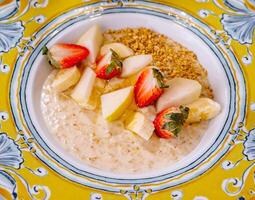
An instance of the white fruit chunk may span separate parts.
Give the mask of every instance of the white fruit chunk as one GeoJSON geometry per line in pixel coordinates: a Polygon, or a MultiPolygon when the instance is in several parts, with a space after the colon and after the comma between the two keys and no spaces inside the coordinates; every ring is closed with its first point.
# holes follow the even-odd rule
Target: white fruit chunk
{"type": "Polygon", "coordinates": [[[109,121],[112,121],[117,119],[123,114],[126,109],[131,103],[133,99],[133,86],[131,86],[109,93],[105,94],[101,96],[101,101],[102,111],[103,117],[109,121]]]}
{"type": "Polygon", "coordinates": [[[111,49],[115,51],[118,55],[121,58],[125,58],[133,55],[134,53],[132,49],[121,43],[109,43],[111,44],[107,44],[103,45],[100,51],[100,55],[104,55],[108,53],[110,50],[111,49]]]}
{"type": "Polygon", "coordinates": [[[158,112],[162,111],[162,110],[173,106],[177,106],[181,105],[188,104],[198,99],[201,93],[201,91],[202,87],[198,81],[189,79],[181,78],[175,78],[168,81],[167,85],[169,85],[169,87],[165,89],[164,88],[164,93],[161,95],[156,104],[157,113],[158,112]]]}
{"type": "Polygon", "coordinates": [[[126,124],[126,128],[131,131],[135,133],[146,140],[149,140],[152,135],[154,131],[154,127],[152,122],[147,119],[146,119],[145,115],[139,112],[133,112],[127,121],[126,124]]]}
{"type": "Polygon", "coordinates": [[[60,69],[56,75],[52,83],[52,88],[58,92],[61,92],[66,90],[77,83],[79,81],[81,74],[79,70],[76,66],[73,67],[65,69],[60,69]]]}
{"type": "Polygon", "coordinates": [[[125,59],[123,62],[121,77],[128,77],[135,74],[151,63],[153,59],[152,60],[152,55],[135,55],[137,56],[132,56],[125,59]]]}
{"type": "Polygon", "coordinates": [[[86,60],[87,61],[90,63],[94,63],[95,62],[99,51],[103,41],[103,35],[100,26],[96,24],[96,25],[93,26],[83,34],[76,44],[78,44],[85,47],[89,50],[89,54],[86,60]]]}
{"type": "Polygon", "coordinates": [[[89,105],[90,96],[91,96],[94,84],[96,79],[96,75],[94,71],[91,68],[87,67],[84,71],[80,80],[73,90],[71,94],[71,97],[81,106],[87,109],[91,109],[91,107],[89,105]]]}
{"type": "Polygon", "coordinates": [[[221,105],[216,102],[208,98],[199,98],[199,99],[195,101],[190,104],[186,105],[190,109],[188,118],[186,122],[188,123],[192,123],[199,122],[203,120],[208,120],[213,118],[218,115],[221,109],[221,105]]]}

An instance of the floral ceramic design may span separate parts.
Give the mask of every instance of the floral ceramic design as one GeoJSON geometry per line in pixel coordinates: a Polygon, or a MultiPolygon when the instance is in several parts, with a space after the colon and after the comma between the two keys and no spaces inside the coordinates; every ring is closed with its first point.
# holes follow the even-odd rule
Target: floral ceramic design
{"type": "MultiPolygon", "coordinates": [[[[4,133],[1,133],[0,136],[0,164],[1,166],[10,167],[14,168],[19,169],[21,164],[23,160],[21,156],[21,152],[19,149],[17,144],[4,133]]],[[[0,169],[0,186],[6,188],[11,193],[13,198],[17,198],[16,187],[16,182],[14,178],[9,174],[3,170],[1,171],[0,169]]]]}
{"type": "Polygon", "coordinates": [[[13,2],[9,3],[2,8],[0,12],[0,52],[7,52],[12,48],[16,46],[16,45],[22,37],[23,35],[24,27],[20,21],[14,22],[9,22],[5,23],[5,21],[11,17],[16,14],[19,8],[19,5],[17,1],[11,1],[13,2]]]}
{"type": "Polygon", "coordinates": [[[248,134],[246,137],[246,141],[244,143],[244,149],[243,153],[247,158],[247,160],[251,161],[255,160],[255,129],[252,129],[248,134]]]}
{"type": "Polygon", "coordinates": [[[143,200],[158,199],[172,199],[176,200],[185,199],[253,199],[255,194],[255,181],[254,177],[255,163],[255,112],[254,104],[255,100],[254,79],[255,70],[253,58],[254,50],[255,2],[251,0],[242,1],[238,0],[200,0],[162,1],[153,3],[142,1],[125,1],[91,2],[79,0],[75,0],[63,3],[61,9],[58,2],[43,0],[20,1],[8,0],[1,0],[0,6],[0,87],[0,199],[88,199],[92,200],[115,199],[143,200]],[[17,69],[23,70],[31,56],[35,52],[39,42],[48,37],[47,31],[56,30],[59,24],[64,24],[63,17],[75,19],[79,16],[87,15],[91,17],[108,12],[108,8],[119,12],[130,11],[144,12],[167,16],[168,20],[176,20],[185,27],[198,32],[205,40],[212,41],[213,48],[217,49],[218,53],[223,52],[227,60],[226,70],[230,69],[234,71],[233,76],[233,82],[238,90],[248,92],[237,94],[243,96],[239,100],[243,105],[237,105],[238,113],[234,121],[224,135],[221,146],[217,146],[210,156],[215,161],[205,162],[204,170],[191,169],[180,176],[192,177],[184,181],[177,176],[153,183],[140,181],[137,185],[134,181],[126,184],[116,183],[111,184],[111,179],[102,180],[91,177],[79,176],[64,167],[44,151],[36,136],[28,131],[29,127],[25,127],[26,120],[19,116],[20,111],[17,105],[22,105],[16,97],[21,94],[15,92],[20,83],[20,73],[17,69]],[[175,179],[180,179],[178,183],[175,179]]]}
{"type": "Polygon", "coordinates": [[[224,0],[224,4],[231,9],[235,11],[235,13],[233,14],[223,14],[222,20],[221,21],[223,25],[225,31],[234,39],[238,41],[242,44],[250,44],[254,41],[253,40],[255,25],[255,11],[250,8],[248,8],[248,6],[244,1],[240,0],[224,0]]]}

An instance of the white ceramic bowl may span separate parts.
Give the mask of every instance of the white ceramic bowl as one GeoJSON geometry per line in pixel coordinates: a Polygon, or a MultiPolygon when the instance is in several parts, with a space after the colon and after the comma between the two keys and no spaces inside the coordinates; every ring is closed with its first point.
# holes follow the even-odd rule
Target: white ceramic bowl
{"type": "Polygon", "coordinates": [[[228,81],[221,63],[216,55],[207,44],[204,43],[196,34],[184,27],[174,22],[154,16],[150,16],[143,14],[130,14],[120,13],[118,14],[109,14],[78,22],[72,25],[60,32],[55,32],[53,37],[47,45],[48,46],[60,42],[67,42],[74,43],[89,27],[95,23],[100,24],[104,30],[109,29],[116,29],[128,27],[146,27],[166,35],[191,50],[194,51],[203,67],[207,70],[210,83],[213,89],[216,101],[219,102],[222,108],[221,112],[215,119],[211,120],[208,128],[198,146],[184,158],[175,164],[163,169],[147,173],[131,174],[118,174],[111,172],[106,172],[102,170],[95,169],[85,164],[72,156],[63,148],[60,145],[49,131],[43,119],[40,108],[40,97],[43,83],[51,71],[51,67],[47,63],[45,56],[40,54],[35,60],[30,72],[26,93],[27,99],[28,111],[35,127],[42,138],[48,146],[51,149],[64,160],[68,163],[82,170],[104,176],[118,178],[130,178],[135,179],[153,177],[159,176],[166,173],[175,171],[196,161],[200,156],[204,154],[215,141],[224,125],[227,116],[230,96],[229,90],[228,81]]]}

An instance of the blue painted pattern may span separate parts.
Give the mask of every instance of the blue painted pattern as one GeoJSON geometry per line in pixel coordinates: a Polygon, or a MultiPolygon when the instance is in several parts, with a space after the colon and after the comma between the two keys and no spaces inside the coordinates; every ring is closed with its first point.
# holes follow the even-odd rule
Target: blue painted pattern
{"type": "Polygon", "coordinates": [[[0,9],[0,20],[7,19],[11,17],[16,14],[19,8],[19,0],[15,0],[17,1],[13,1],[7,4],[0,9]]]}
{"type": "Polygon", "coordinates": [[[14,22],[8,23],[5,21],[17,13],[19,6],[19,1],[12,1],[12,2],[6,5],[1,7],[0,12],[0,53],[3,52],[8,52],[8,51],[16,46],[22,37],[23,35],[24,27],[21,21],[14,22]]]}
{"type": "Polygon", "coordinates": [[[246,137],[246,141],[243,143],[244,147],[244,149],[243,153],[247,158],[250,161],[255,160],[255,128],[251,130],[246,137]]]}
{"type": "MultiPolygon", "coordinates": [[[[16,182],[14,178],[7,173],[8,172],[2,171],[0,169],[0,189],[1,187],[7,189],[12,195],[14,200],[15,198],[16,200],[17,195],[16,190],[16,182]]],[[[1,195],[0,198],[1,200],[1,195]]]]}
{"type": "MultiPolygon", "coordinates": [[[[23,160],[21,152],[18,146],[13,139],[9,138],[6,133],[0,133],[0,167],[5,166],[14,168],[19,169],[21,164],[23,163],[23,160]]],[[[7,172],[0,169],[0,187],[2,187],[8,190],[12,195],[13,199],[16,199],[17,195],[16,190],[16,182],[14,178],[7,172]]]]}
{"type": "Polygon", "coordinates": [[[0,21],[0,52],[7,52],[11,49],[15,47],[22,37],[23,35],[24,27],[21,22],[17,21],[19,22],[7,23],[1,23],[0,21]]]}
{"type": "Polygon", "coordinates": [[[253,42],[253,38],[255,26],[255,12],[247,7],[246,6],[243,0],[224,0],[224,4],[231,9],[235,11],[235,14],[223,14],[221,21],[223,25],[224,30],[234,39],[238,41],[242,44],[250,44],[253,42]]]}
{"type": "Polygon", "coordinates": [[[22,164],[23,160],[22,155],[21,157],[21,152],[18,146],[14,141],[14,140],[8,137],[6,133],[1,133],[0,136],[0,165],[3,165],[8,167],[12,167],[18,169],[19,169],[21,164],[22,164]]]}

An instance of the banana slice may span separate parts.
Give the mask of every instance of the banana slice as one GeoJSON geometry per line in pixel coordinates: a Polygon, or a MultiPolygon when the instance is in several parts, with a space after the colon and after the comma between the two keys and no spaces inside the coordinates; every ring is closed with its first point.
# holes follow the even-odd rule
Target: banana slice
{"type": "Polygon", "coordinates": [[[74,85],[79,81],[81,74],[79,70],[75,65],[74,67],[65,69],[60,69],[56,75],[55,78],[52,83],[52,88],[57,91],[60,92],[67,90],[69,88],[74,85]]]}
{"type": "Polygon", "coordinates": [[[189,123],[193,123],[211,119],[218,115],[220,113],[221,107],[218,103],[208,98],[199,98],[199,99],[190,104],[189,104],[186,106],[190,109],[188,118],[186,122],[189,123]]]}

